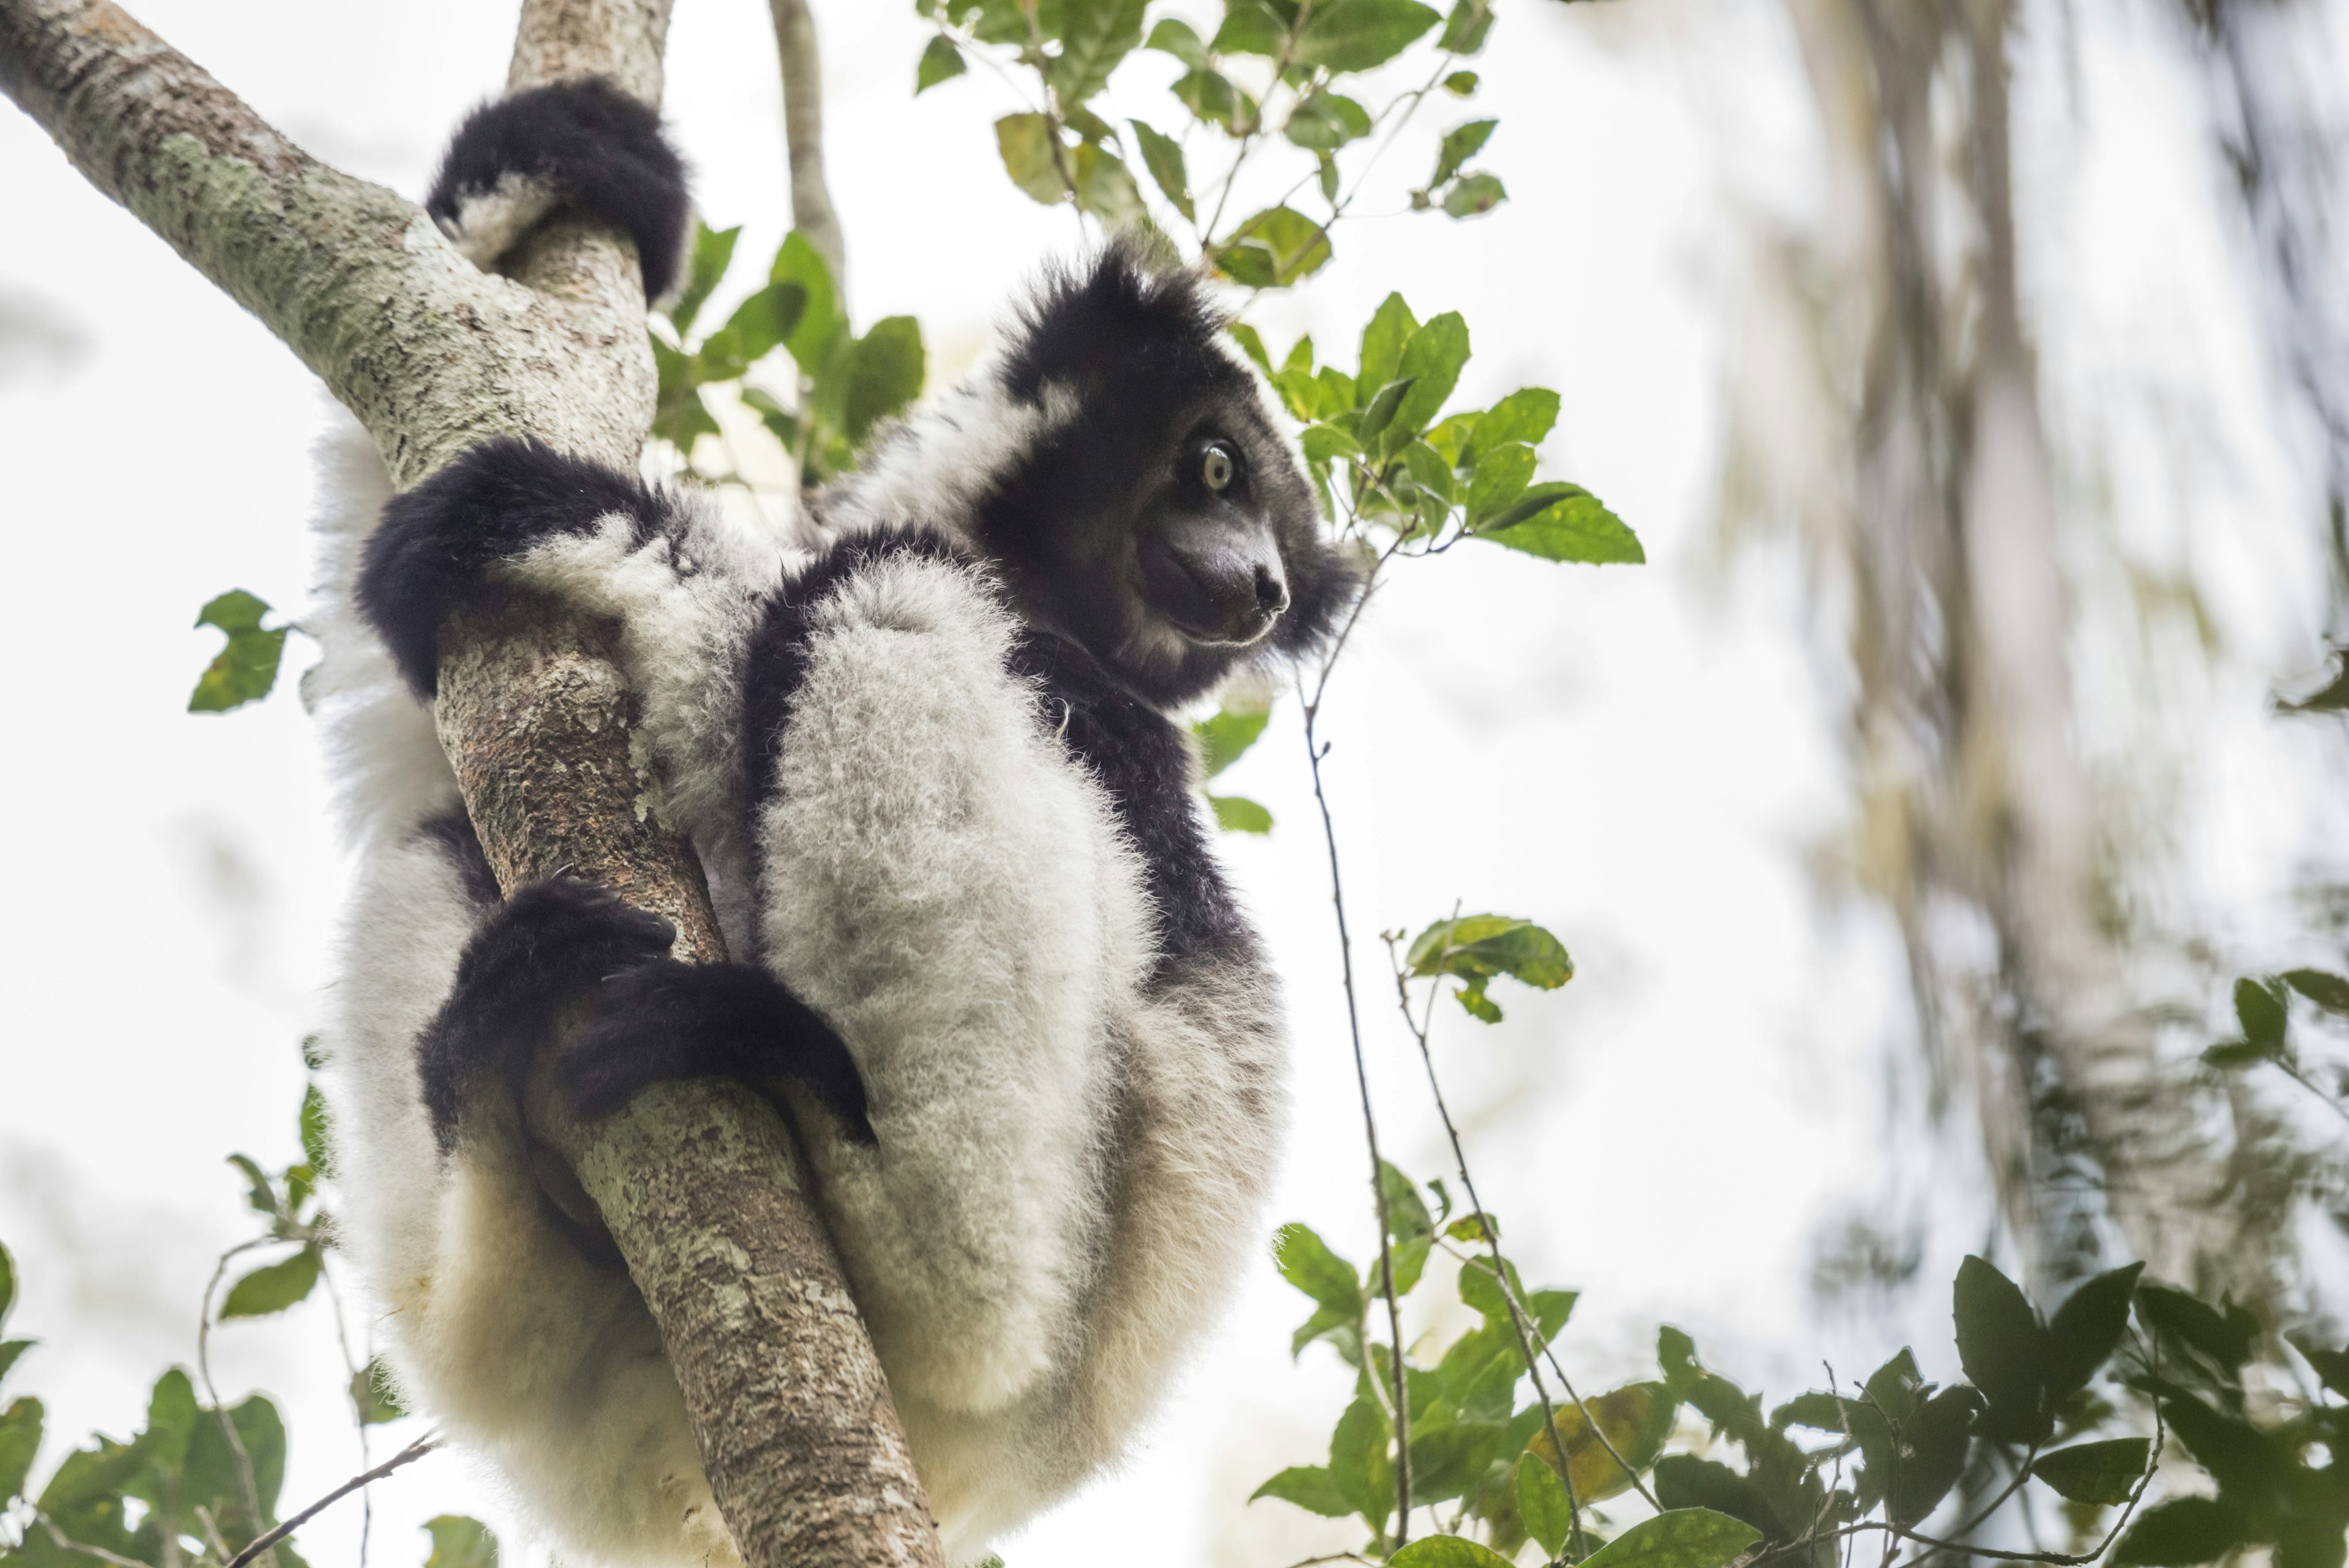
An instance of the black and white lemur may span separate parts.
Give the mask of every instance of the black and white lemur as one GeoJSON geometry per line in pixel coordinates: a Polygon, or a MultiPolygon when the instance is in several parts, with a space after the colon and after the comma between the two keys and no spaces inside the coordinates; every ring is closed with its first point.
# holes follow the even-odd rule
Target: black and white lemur
{"type": "MultiPolygon", "coordinates": [[[[801,538],[733,523],[705,500],[522,441],[491,441],[398,497],[364,444],[329,455],[321,664],[306,683],[343,780],[346,825],[363,853],[329,1039],[346,1247],[366,1274],[405,1397],[494,1463],[567,1557],[626,1563],[734,1562],[653,1324],[608,1247],[555,1212],[534,1182],[507,1073],[568,1005],[591,1008],[560,1078],[592,1114],[658,1077],[728,1075],[788,1085],[828,1218],[955,1563],[1110,1462],[1264,1241],[1259,1211],[1282,1111],[1285,1054],[1276,989],[1202,823],[1186,733],[1169,715],[1236,670],[1309,646],[1349,603],[1356,582],[1197,276],[1116,242],[1036,287],[995,357],[963,386],[876,438],[861,471],[821,494],[801,538]],[[499,898],[435,738],[428,708],[443,614],[524,587],[616,623],[670,814],[701,855],[736,963],[675,962],[668,927],[588,882],[563,877],[499,898]]],[[[512,97],[461,127],[429,208],[481,264],[566,201],[632,229],[655,294],[678,265],[683,179],[652,114],[596,83],[512,97]]]]}

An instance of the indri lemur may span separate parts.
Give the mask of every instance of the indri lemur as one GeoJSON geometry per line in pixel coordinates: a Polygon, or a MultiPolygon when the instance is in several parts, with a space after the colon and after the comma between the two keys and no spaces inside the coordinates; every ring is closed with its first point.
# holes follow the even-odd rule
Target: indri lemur
{"type": "MultiPolygon", "coordinates": [[[[1283,1093],[1282,1024],[1257,941],[1218,871],[1175,710],[1245,664],[1291,654],[1322,634],[1356,588],[1351,569],[1319,532],[1312,497],[1195,275],[1116,244],[1036,288],[995,358],[963,387],[877,437],[861,471],[822,494],[800,540],[730,522],[709,502],[521,440],[485,443],[408,493],[389,497],[373,453],[347,453],[326,529],[325,660],[307,683],[347,783],[345,815],[364,853],[330,1039],[347,1244],[378,1297],[400,1389],[450,1432],[490,1455],[567,1551],[617,1563],[734,1562],[653,1324],[609,1244],[543,1197],[509,1077],[568,1007],[590,1011],[557,1075],[590,1115],[661,1077],[725,1074],[790,1091],[829,1220],[955,1563],[1111,1460],[1253,1254],[1283,1093]],[[523,588],[615,622],[673,818],[693,836],[738,962],[695,966],[670,960],[671,929],[586,881],[560,877],[500,898],[431,729],[437,639],[449,610],[523,588]]],[[[429,208],[481,264],[559,203],[575,203],[632,231],[653,293],[676,269],[684,187],[653,116],[598,83],[514,96],[461,128],[429,208]]]]}

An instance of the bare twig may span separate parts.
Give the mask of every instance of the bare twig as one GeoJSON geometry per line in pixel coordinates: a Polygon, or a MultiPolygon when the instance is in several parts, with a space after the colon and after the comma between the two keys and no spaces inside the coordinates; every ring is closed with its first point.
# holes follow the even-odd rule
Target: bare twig
{"type": "Polygon", "coordinates": [[[137,1559],[120,1555],[105,1549],[75,1541],[67,1537],[48,1514],[36,1511],[34,1517],[61,1551],[85,1554],[119,1568],[152,1568],[137,1559]]]}
{"type": "Polygon", "coordinates": [[[825,178],[823,146],[823,110],[821,58],[814,22],[805,0],[770,0],[781,81],[793,225],[810,243],[831,272],[837,297],[846,308],[846,274],[843,236],[825,178]]]}
{"type": "Polygon", "coordinates": [[[224,1568],[243,1568],[336,1501],[436,1449],[441,1442],[437,1434],[428,1434],[381,1464],[354,1477],[259,1537],[227,1563],[224,1568]]]}

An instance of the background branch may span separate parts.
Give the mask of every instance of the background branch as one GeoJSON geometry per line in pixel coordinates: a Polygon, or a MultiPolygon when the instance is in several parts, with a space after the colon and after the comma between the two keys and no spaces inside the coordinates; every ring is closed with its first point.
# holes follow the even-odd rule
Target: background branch
{"type": "MultiPolygon", "coordinates": [[[[637,269],[627,241],[579,220],[549,223],[500,277],[474,270],[412,202],[310,159],[200,68],[107,0],[0,0],[0,89],[41,124],[89,182],[137,215],[289,346],[364,422],[402,487],[489,436],[526,433],[633,472],[649,426],[656,393],[637,269]]],[[[879,1368],[800,1172],[789,1132],[763,1102],[721,1085],[661,1086],[606,1123],[548,1127],[620,1245],[662,1332],[719,1503],[750,1568],[940,1563],[938,1542],[879,1368]]],[[[436,720],[485,851],[506,889],[568,865],[678,922],[680,957],[724,956],[698,863],[658,808],[658,783],[631,747],[635,710],[602,631],[531,608],[446,631],[436,720]]],[[[657,103],[668,0],[524,0],[509,88],[597,73],[657,103]]]]}
{"type": "Polygon", "coordinates": [[[845,309],[844,241],[825,180],[823,139],[823,99],[821,58],[813,19],[805,0],[770,0],[780,62],[793,223],[825,262],[845,309]]]}

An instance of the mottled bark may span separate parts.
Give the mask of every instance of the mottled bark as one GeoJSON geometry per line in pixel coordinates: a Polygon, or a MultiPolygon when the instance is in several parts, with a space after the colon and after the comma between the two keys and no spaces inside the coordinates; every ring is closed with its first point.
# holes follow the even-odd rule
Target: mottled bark
{"type": "MultiPolygon", "coordinates": [[[[476,272],[412,203],[309,159],[198,67],[106,0],[0,0],[0,88],[43,125],[92,184],[132,211],[291,347],[364,422],[404,487],[486,437],[523,434],[633,469],[649,425],[655,389],[637,270],[627,241],[579,221],[551,223],[501,278],[476,272]]],[[[664,1085],[605,1123],[546,1127],[597,1204],[659,1322],[720,1507],[751,1568],[937,1565],[942,1554],[879,1368],[799,1171],[788,1131],[763,1101],[710,1085],[664,1085]]],[[[533,607],[445,635],[437,722],[491,863],[506,888],[569,866],[678,920],[683,955],[724,956],[698,865],[668,822],[605,633],[533,607]]],[[[657,102],[668,0],[525,0],[509,87],[598,72],[657,102]]]]}
{"type": "Polygon", "coordinates": [[[814,22],[805,0],[770,0],[781,79],[793,223],[826,263],[845,306],[844,240],[825,180],[823,138],[823,117],[821,58],[814,22]]]}

